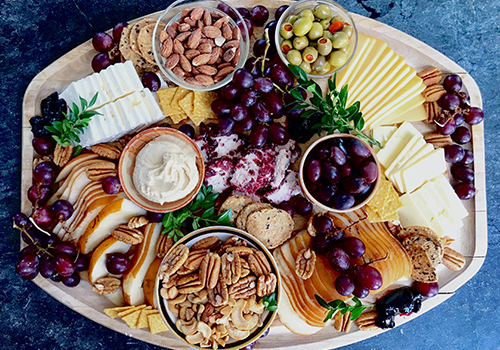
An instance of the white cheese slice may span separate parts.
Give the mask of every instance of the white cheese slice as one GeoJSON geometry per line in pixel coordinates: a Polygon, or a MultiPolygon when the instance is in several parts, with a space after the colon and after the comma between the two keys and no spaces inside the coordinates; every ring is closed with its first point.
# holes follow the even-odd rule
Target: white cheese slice
{"type": "Polygon", "coordinates": [[[131,61],[126,61],[123,63],[117,63],[100,72],[101,77],[104,82],[102,92],[107,96],[110,101],[114,101],[135,91],[141,91],[143,88],[141,81],[131,61]]]}
{"type": "Polygon", "coordinates": [[[444,149],[439,148],[410,166],[400,170],[404,188],[405,188],[405,192],[412,192],[419,187],[425,182],[433,178],[442,173],[446,170],[446,164],[444,156],[444,149]]]}
{"type": "Polygon", "coordinates": [[[442,173],[430,181],[435,189],[436,193],[438,193],[448,207],[453,216],[457,219],[460,220],[468,216],[468,212],[464,205],[455,192],[453,188],[446,177],[442,173]]]}
{"type": "MultiPolygon", "coordinates": [[[[385,113],[379,114],[373,119],[366,121],[365,127],[374,127],[382,125],[386,125],[395,124],[394,120],[402,118],[400,122],[408,121],[410,122],[415,120],[406,120],[400,116],[406,114],[410,111],[423,106],[425,99],[420,91],[415,91],[412,95],[407,97],[395,106],[385,113]]],[[[420,118],[424,115],[420,114],[418,117],[422,120],[427,118],[426,113],[424,118],[420,118]]]]}
{"type": "Polygon", "coordinates": [[[394,170],[398,168],[417,153],[426,143],[422,136],[423,135],[414,135],[392,162],[388,168],[386,169],[385,174],[388,177],[394,170]]]}
{"type": "Polygon", "coordinates": [[[429,220],[425,217],[419,207],[412,198],[410,194],[406,194],[402,196],[401,195],[400,199],[404,206],[398,210],[399,221],[403,227],[414,226],[418,226],[431,227],[429,220]]]}
{"type": "Polygon", "coordinates": [[[411,138],[416,135],[421,135],[419,131],[415,127],[409,123],[403,123],[394,133],[389,139],[383,148],[377,152],[377,157],[381,165],[386,169],[387,169],[411,138]]]}
{"type": "Polygon", "coordinates": [[[430,210],[436,215],[445,219],[450,223],[450,229],[458,229],[463,226],[462,220],[454,217],[447,205],[444,201],[431,182],[427,182],[414,192],[412,195],[419,195],[425,197],[428,203],[430,210]]]}
{"type": "Polygon", "coordinates": [[[373,147],[375,151],[376,152],[377,152],[382,148],[384,147],[388,140],[393,134],[397,129],[397,127],[395,126],[380,126],[382,127],[378,127],[371,130],[371,137],[376,140],[380,143],[381,147],[375,146],[373,147]]]}
{"type": "Polygon", "coordinates": [[[440,211],[440,205],[436,203],[434,198],[431,198],[427,192],[418,190],[411,194],[411,197],[417,205],[430,224],[432,229],[440,236],[449,231],[452,230],[454,231],[456,227],[445,215],[443,211],[440,211]]]}

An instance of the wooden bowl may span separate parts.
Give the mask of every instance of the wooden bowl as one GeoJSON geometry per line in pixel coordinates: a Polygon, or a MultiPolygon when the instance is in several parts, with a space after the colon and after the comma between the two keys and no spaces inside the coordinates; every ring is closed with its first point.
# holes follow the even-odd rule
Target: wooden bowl
{"type": "Polygon", "coordinates": [[[204,180],[205,171],[203,158],[200,150],[193,140],[183,133],[173,128],[161,127],[147,129],[133,137],[129,142],[124,149],[119,160],[118,174],[124,191],[130,199],[137,205],[144,209],[152,212],[163,213],[174,211],[183,207],[193,200],[198,193],[204,180]],[[190,147],[197,153],[196,162],[197,169],[200,175],[199,180],[196,186],[188,195],[181,199],[174,201],[162,204],[151,201],[143,197],[137,190],[133,182],[133,174],[135,167],[136,156],[143,147],[149,142],[162,135],[171,135],[181,140],[186,143],[186,147],[190,147]]]}
{"type": "Polygon", "coordinates": [[[299,176],[299,183],[303,193],[308,200],[323,210],[326,211],[341,213],[350,212],[359,209],[369,202],[376,192],[379,186],[382,174],[382,169],[374,151],[370,145],[356,137],[349,134],[332,134],[320,138],[308,147],[303,156],[300,163],[299,176]],[[335,209],[320,202],[310,193],[305,183],[304,176],[305,164],[308,157],[312,150],[316,148],[321,143],[335,138],[348,138],[360,140],[370,151],[372,157],[377,165],[378,175],[369,195],[362,201],[356,203],[351,208],[344,210],[335,209]]]}
{"type": "MultiPolygon", "coordinates": [[[[277,278],[275,293],[277,306],[279,306],[281,294],[281,282],[278,268],[273,256],[265,246],[257,239],[251,235],[239,229],[227,226],[210,226],[193,232],[180,239],[170,250],[181,244],[191,247],[195,243],[204,238],[212,236],[216,236],[224,242],[231,236],[236,236],[246,241],[249,247],[255,248],[264,253],[271,268],[271,272],[275,274],[277,278]]],[[[160,279],[160,273],[157,274],[155,285],[154,298],[154,302],[157,306],[160,314],[163,321],[176,337],[193,348],[202,349],[206,349],[199,346],[199,344],[193,345],[186,341],[186,335],[179,330],[176,326],[177,317],[169,310],[167,301],[161,296],[162,282],[160,279]]],[[[264,332],[270,327],[278,312],[277,309],[274,311],[270,311],[265,318],[261,327],[256,328],[248,337],[242,340],[231,340],[224,346],[219,346],[219,349],[230,350],[235,350],[243,348],[247,345],[259,339],[264,332]]]]}

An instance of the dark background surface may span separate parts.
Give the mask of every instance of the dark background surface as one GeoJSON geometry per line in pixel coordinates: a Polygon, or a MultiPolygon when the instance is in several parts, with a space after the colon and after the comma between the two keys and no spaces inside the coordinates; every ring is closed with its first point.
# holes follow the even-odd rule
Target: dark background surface
{"type": "MultiPolygon", "coordinates": [[[[18,211],[20,206],[21,106],[24,93],[30,81],[44,68],[61,56],[99,32],[111,28],[118,22],[130,20],[165,8],[169,4],[156,0],[141,1],[107,0],[60,0],[48,1],[26,0],[2,0],[0,4],[0,129],[2,133],[0,140],[0,226],[0,349],[7,349],[160,349],[154,346],[119,334],[87,319],[56,301],[32,283],[22,280],[14,271],[19,249],[19,234],[10,227],[10,216],[18,211]]],[[[402,327],[345,348],[352,349],[500,349],[499,277],[500,267],[498,178],[500,155],[497,144],[500,128],[499,102],[500,78],[498,67],[500,52],[500,25],[497,18],[500,11],[500,1],[447,0],[435,1],[405,0],[388,1],[380,0],[350,0],[340,2],[348,10],[380,21],[412,35],[445,54],[469,72],[478,84],[484,101],[488,212],[488,254],[482,269],[451,298],[443,304],[402,327]]]]}

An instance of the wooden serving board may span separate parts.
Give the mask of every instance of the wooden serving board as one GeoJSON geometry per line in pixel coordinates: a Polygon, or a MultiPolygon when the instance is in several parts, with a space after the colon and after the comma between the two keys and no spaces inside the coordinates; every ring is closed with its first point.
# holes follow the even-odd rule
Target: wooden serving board
{"type": "MultiPolygon", "coordinates": [[[[440,292],[438,296],[424,301],[422,311],[407,317],[398,317],[396,321],[397,325],[407,322],[433,308],[452,296],[456,290],[476,274],[485,259],[487,247],[487,225],[485,179],[485,159],[483,129],[483,124],[472,126],[472,149],[474,153],[474,163],[476,194],[475,199],[464,202],[470,214],[464,221],[464,227],[455,239],[454,248],[466,257],[466,265],[461,271],[455,272],[440,266],[438,272],[440,283],[440,292]]],[[[26,193],[32,182],[32,164],[34,153],[32,146],[32,135],[29,121],[31,117],[40,113],[40,100],[54,91],[61,92],[70,83],[92,73],[90,64],[92,57],[96,54],[89,40],[60,58],[37,75],[31,82],[26,91],[23,103],[22,166],[21,210],[26,213],[31,212],[31,203],[27,200],[26,193]]],[[[442,54],[418,40],[389,26],[356,14],[351,14],[359,32],[384,40],[393,49],[407,60],[408,64],[419,70],[431,66],[439,67],[444,73],[455,73],[461,75],[465,87],[469,94],[473,106],[482,107],[481,95],[477,85],[473,79],[464,69],[442,54]]],[[[104,308],[113,306],[108,299],[94,293],[89,283],[83,282],[76,288],[68,288],[60,283],[53,283],[39,276],[33,280],[43,290],[67,306],[88,318],[111,329],[140,340],[164,347],[180,349],[189,349],[186,345],[177,339],[169,332],[153,335],[143,329],[131,329],[119,319],[111,319],[102,312],[104,308]]],[[[285,348],[290,349],[318,349],[335,348],[354,343],[378,334],[383,331],[363,332],[357,329],[347,334],[337,332],[329,325],[313,336],[301,336],[290,333],[279,321],[274,322],[270,335],[258,341],[257,349],[285,348]]],[[[250,0],[245,3],[250,8],[260,3],[260,1],[250,0]]],[[[276,8],[282,4],[293,3],[289,1],[275,2],[276,8]]],[[[159,12],[147,17],[159,17],[159,12]]],[[[270,3],[263,4],[269,8],[270,3]]],[[[238,3],[234,0],[228,3],[238,3]]]]}

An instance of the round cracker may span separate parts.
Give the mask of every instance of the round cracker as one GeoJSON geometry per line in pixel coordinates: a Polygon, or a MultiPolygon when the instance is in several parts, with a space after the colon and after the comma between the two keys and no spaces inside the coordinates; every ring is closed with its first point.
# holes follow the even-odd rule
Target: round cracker
{"type": "Polygon", "coordinates": [[[411,258],[413,265],[412,278],[419,282],[426,283],[430,283],[437,282],[437,277],[436,272],[428,255],[424,249],[418,244],[411,244],[406,248],[408,253],[411,258]]]}
{"type": "Polygon", "coordinates": [[[219,211],[219,214],[221,214],[229,209],[232,209],[232,214],[230,219],[229,222],[234,223],[238,215],[244,207],[252,203],[253,201],[249,197],[243,196],[229,196],[223,203],[219,211]]]}
{"type": "MultiPolygon", "coordinates": [[[[153,51],[153,33],[155,24],[149,24],[141,29],[137,38],[137,44],[139,48],[141,56],[148,62],[152,64],[156,64],[153,51]]],[[[159,25],[159,30],[163,30],[165,28],[165,24],[161,23],[159,25]]]]}
{"type": "Polygon", "coordinates": [[[246,223],[247,231],[262,242],[268,249],[273,249],[284,243],[284,242],[290,238],[293,231],[294,223],[292,218],[286,211],[275,208],[268,208],[255,211],[249,215],[246,223]]]}
{"type": "Polygon", "coordinates": [[[132,50],[139,55],[141,55],[141,52],[138,43],[138,37],[142,29],[147,26],[153,24],[153,27],[156,22],[156,20],[151,18],[146,18],[141,20],[140,20],[133,25],[129,33],[129,37],[130,45],[132,50]]]}
{"type": "Polygon", "coordinates": [[[158,66],[152,65],[146,61],[143,57],[134,52],[131,47],[129,37],[130,29],[129,27],[125,27],[122,32],[120,39],[119,48],[121,54],[125,60],[129,60],[133,63],[136,70],[139,74],[146,72],[155,72],[158,70],[158,66]]]}
{"type": "Polygon", "coordinates": [[[402,241],[403,246],[406,248],[412,244],[417,244],[421,246],[425,251],[428,255],[431,261],[433,267],[435,267],[442,261],[443,251],[441,241],[432,237],[425,236],[421,234],[417,233],[410,236],[406,236],[402,241]]]}
{"type": "Polygon", "coordinates": [[[236,221],[236,225],[239,229],[246,230],[246,224],[248,216],[255,211],[258,210],[266,208],[271,208],[273,207],[269,204],[265,203],[252,203],[250,204],[245,206],[240,212],[237,216],[236,221]]]}

